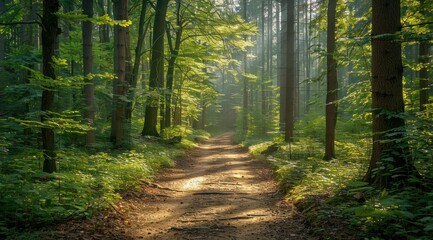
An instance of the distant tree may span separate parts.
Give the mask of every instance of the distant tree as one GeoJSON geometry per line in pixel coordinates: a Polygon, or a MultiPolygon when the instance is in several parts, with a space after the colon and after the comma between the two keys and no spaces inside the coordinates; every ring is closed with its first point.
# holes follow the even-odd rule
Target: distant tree
{"type": "MultiPolygon", "coordinates": [[[[92,33],[93,25],[91,21],[85,21],[82,23],[83,51],[83,68],[85,77],[86,84],[84,87],[84,96],[85,100],[84,117],[90,126],[94,126],[94,114],[95,110],[94,101],[94,87],[93,83],[92,78],[88,78],[87,76],[92,73],[93,65],[93,56],[92,37],[92,33]]],[[[83,12],[87,17],[92,18],[93,16],[93,1],[83,0],[82,3],[83,12]]],[[[95,142],[95,130],[89,130],[86,135],[86,146],[92,146],[95,142]]]]}
{"type": "Polygon", "coordinates": [[[142,132],[142,135],[159,136],[157,129],[158,111],[159,103],[160,99],[159,95],[163,89],[164,85],[164,48],[165,22],[168,4],[170,0],[158,0],[156,4],[155,11],[155,15],[153,31],[153,41],[151,53],[150,72],[149,88],[153,93],[148,98],[145,111],[145,120],[142,132]]]}
{"type": "Polygon", "coordinates": [[[337,68],[337,64],[334,56],[336,48],[335,45],[336,17],[336,10],[337,0],[328,0],[327,19],[327,83],[326,106],[326,136],[325,134],[326,142],[324,160],[329,160],[335,158],[335,132],[337,116],[337,107],[338,91],[337,68]]]}
{"type": "Polygon", "coordinates": [[[401,29],[400,16],[400,0],[373,0],[372,7],[372,77],[371,81],[372,87],[373,131],[373,147],[372,154],[368,170],[364,178],[368,182],[379,187],[388,187],[393,182],[407,181],[408,178],[415,173],[415,168],[409,152],[409,148],[407,143],[404,139],[405,131],[405,121],[402,116],[404,109],[402,75],[403,71],[401,45],[397,35],[401,29]]]}
{"type": "MultiPolygon", "coordinates": [[[[114,91],[113,106],[114,109],[112,119],[112,133],[115,136],[112,136],[112,140],[115,146],[118,147],[122,146],[124,138],[124,127],[126,103],[125,100],[127,91],[126,72],[126,52],[127,30],[124,26],[116,25],[114,35],[115,35],[114,58],[114,66],[116,77],[113,88],[114,91]]],[[[114,14],[115,20],[128,20],[128,0],[114,0],[114,14]]]]}
{"type": "MultiPolygon", "coordinates": [[[[55,56],[58,35],[60,34],[60,30],[58,27],[58,18],[56,14],[60,8],[59,0],[43,0],[42,32],[42,36],[43,74],[46,78],[55,79],[56,77],[53,59],[55,56]]],[[[44,158],[43,167],[43,171],[46,172],[51,173],[57,170],[56,161],[54,129],[48,127],[42,127],[41,132],[44,158]]],[[[48,86],[45,86],[42,94],[41,109],[42,113],[40,122],[45,123],[51,118],[51,114],[54,110],[54,103],[55,91],[48,86]]]]}

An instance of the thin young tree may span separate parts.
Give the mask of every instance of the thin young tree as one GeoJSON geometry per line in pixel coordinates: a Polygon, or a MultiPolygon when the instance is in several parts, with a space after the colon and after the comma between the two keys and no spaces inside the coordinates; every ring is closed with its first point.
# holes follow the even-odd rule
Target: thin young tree
{"type": "MultiPolygon", "coordinates": [[[[83,67],[85,78],[86,84],[83,91],[84,93],[85,106],[84,113],[84,117],[90,126],[94,126],[94,113],[95,109],[94,102],[94,87],[92,78],[88,75],[92,73],[93,65],[93,58],[92,35],[93,25],[91,21],[84,21],[82,24],[83,50],[83,67]]],[[[89,18],[93,18],[93,1],[83,0],[82,3],[83,13],[89,18]]],[[[85,138],[86,146],[91,146],[95,144],[95,130],[89,130],[87,133],[85,138]]]]}
{"type": "Polygon", "coordinates": [[[174,44],[173,43],[173,39],[169,27],[166,28],[169,46],[170,54],[171,54],[168,63],[166,81],[167,94],[165,94],[165,101],[164,124],[164,128],[171,127],[172,109],[171,105],[173,92],[174,74],[176,60],[179,54],[181,44],[183,29],[183,24],[182,19],[181,8],[182,0],[176,0],[176,25],[173,30],[175,31],[174,44]]]}
{"type": "Polygon", "coordinates": [[[372,86],[373,148],[369,167],[364,179],[372,184],[382,188],[390,186],[394,182],[404,182],[416,172],[409,150],[408,144],[404,141],[405,127],[405,121],[402,116],[404,109],[402,73],[403,73],[401,43],[397,35],[401,29],[400,16],[400,0],[373,0],[372,5],[372,67],[371,72],[372,76],[371,81],[372,86]]]}
{"type": "Polygon", "coordinates": [[[152,47],[151,53],[150,72],[149,89],[157,94],[150,95],[148,99],[145,111],[145,119],[143,128],[142,135],[159,136],[157,129],[158,111],[159,103],[160,101],[159,96],[153,96],[155,95],[159,95],[163,89],[164,85],[164,48],[165,22],[168,4],[170,0],[158,0],[156,4],[155,11],[155,17],[154,21],[152,47]]]}
{"type": "Polygon", "coordinates": [[[335,132],[337,117],[337,106],[338,90],[337,67],[337,63],[334,56],[335,54],[335,46],[336,14],[336,10],[337,0],[328,0],[327,19],[327,83],[326,106],[326,122],[325,151],[324,160],[330,160],[335,158],[335,132]]]}
{"type": "MultiPolygon", "coordinates": [[[[56,77],[53,59],[55,56],[58,35],[60,34],[60,30],[58,27],[58,17],[56,14],[60,8],[59,0],[43,0],[42,33],[42,53],[43,61],[42,72],[45,77],[54,80],[56,77]]],[[[51,173],[57,170],[56,162],[55,143],[55,136],[53,128],[48,127],[42,127],[41,132],[41,136],[43,148],[44,161],[43,164],[43,171],[46,172],[51,173]]],[[[42,111],[41,118],[41,123],[46,123],[51,118],[51,114],[54,110],[54,102],[55,94],[54,89],[46,85],[42,93],[41,110],[42,111]]]]}

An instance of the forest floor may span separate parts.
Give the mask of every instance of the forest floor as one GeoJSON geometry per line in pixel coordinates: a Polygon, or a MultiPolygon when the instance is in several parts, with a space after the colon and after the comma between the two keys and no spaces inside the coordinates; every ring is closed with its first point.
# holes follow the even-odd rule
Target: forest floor
{"type": "Polygon", "coordinates": [[[233,133],[229,132],[213,138],[203,143],[199,147],[188,152],[186,156],[177,160],[175,168],[164,170],[157,175],[153,183],[141,185],[140,189],[123,193],[121,201],[110,210],[101,213],[88,219],[71,221],[59,225],[43,234],[43,239],[160,239],[300,239],[315,239],[305,231],[304,220],[291,203],[284,200],[284,195],[279,189],[274,179],[274,175],[268,164],[251,156],[247,150],[232,142],[233,133]]]}

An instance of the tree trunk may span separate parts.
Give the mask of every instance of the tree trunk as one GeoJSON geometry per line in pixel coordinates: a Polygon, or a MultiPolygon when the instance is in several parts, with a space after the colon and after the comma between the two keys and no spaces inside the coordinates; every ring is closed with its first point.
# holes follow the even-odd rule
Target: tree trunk
{"type": "Polygon", "coordinates": [[[406,181],[410,175],[414,174],[415,170],[407,142],[401,139],[405,136],[405,122],[401,115],[404,111],[402,76],[403,70],[401,52],[401,44],[397,35],[401,29],[400,16],[400,0],[373,0],[372,10],[373,14],[372,21],[372,93],[373,125],[373,146],[372,155],[367,173],[364,178],[368,182],[379,187],[388,187],[391,183],[396,182],[406,181]]]}
{"type": "MultiPolygon", "coordinates": [[[[58,27],[58,18],[56,14],[59,11],[60,5],[58,0],[43,0],[43,12],[42,23],[44,27],[42,33],[42,44],[43,66],[43,75],[48,78],[55,79],[56,77],[53,61],[57,44],[57,41],[60,30],[58,27]]],[[[44,157],[43,170],[45,172],[51,173],[57,170],[56,161],[54,131],[52,128],[44,127],[41,130],[44,157]]],[[[51,118],[51,114],[54,110],[54,99],[55,95],[54,90],[47,86],[43,89],[42,96],[41,109],[42,113],[40,122],[45,123],[51,118]]]]}
{"type": "Polygon", "coordinates": [[[425,105],[428,103],[429,93],[429,83],[428,85],[429,79],[428,68],[427,66],[430,60],[429,59],[430,55],[429,57],[430,43],[427,41],[423,41],[420,43],[419,50],[419,61],[422,65],[421,69],[419,71],[419,84],[420,94],[419,107],[420,111],[424,111],[426,109],[425,105]]]}
{"type": "MultiPolygon", "coordinates": [[[[156,4],[154,24],[153,33],[153,43],[151,53],[150,72],[150,76],[149,87],[150,91],[155,91],[159,95],[163,89],[164,85],[164,45],[165,25],[165,21],[168,4],[169,0],[158,0],[156,4]]],[[[145,112],[145,119],[144,126],[142,131],[142,135],[159,136],[157,129],[158,111],[160,97],[150,96],[147,101],[145,112]]]]}
{"type": "Polygon", "coordinates": [[[306,49],[305,59],[306,71],[306,81],[305,86],[306,84],[305,99],[306,104],[305,109],[305,114],[309,114],[310,110],[310,97],[311,93],[310,74],[311,69],[310,58],[310,44],[309,23],[309,17],[308,19],[309,11],[309,7],[308,2],[305,2],[305,22],[306,20],[305,29],[306,49]]]}
{"type": "MultiPolygon", "coordinates": [[[[419,86],[420,92],[419,107],[420,111],[424,111],[426,109],[425,105],[428,103],[429,93],[429,86],[428,82],[429,78],[428,70],[428,66],[427,66],[430,61],[429,51],[430,49],[430,44],[427,40],[423,40],[420,42],[419,49],[419,63],[421,64],[421,68],[419,71],[419,86]]],[[[426,16],[428,12],[427,11],[427,7],[425,3],[425,0],[420,0],[420,10],[423,15],[426,16]]]]}
{"type": "Polygon", "coordinates": [[[295,0],[288,0],[287,7],[287,33],[287,57],[286,80],[285,78],[287,89],[286,98],[285,100],[287,104],[287,109],[285,113],[285,141],[289,142],[292,140],[294,127],[295,105],[295,88],[296,76],[295,45],[295,0]]]}
{"type": "MultiPolygon", "coordinates": [[[[123,143],[124,133],[125,107],[126,104],[124,98],[126,94],[127,87],[126,76],[126,68],[127,28],[119,26],[115,26],[115,40],[114,57],[115,55],[114,64],[115,64],[114,68],[116,76],[117,77],[114,82],[114,91],[113,104],[114,112],[113,110],[112,133],[115,135],[111,137],[115,147],[121,147],[123,143]]],[[[115,20],[127,20],[127,10],[128,0],[114,0],[115,20]]]]}
{"type": "MultiPolygon", "coordinates": [[[[248,99],[248,78],[249,77],[245,76],[243,78],[243,99],[242,120],[242,128],[245,135],[248,133],[248,110],[249,106],[248,99]]],[[[245,22],[247,22],[248,21],[247,16],[247,8],[248,4],[247,0],[243,0],[242,3],[242,15],[245,22]]],[[[248,71],[247,52],[248,51],[246,51],[242,53],[244,72],[245,75],[246,75],[248,71]]],[[[246,41],[248,37],[244,36],[244,40],[246,41]]],[[[223,78],[225,77],[224,75],[223,78]]]]}
{"type": "Polygon", "coordinates": [[[337,68],[337,63],[334,57],[335,51],[335,41],[336,19],[336,10],[337,0],[329,0],[328,5],[328,9],[327,13],[328,17],[327,21],[327,84],[326,107],[326,122],[325,151],[324,160],[330,160],[335,158],[335,132],[337,116],[337,105],[338,91],[337,68]]]}
{"type": "MultiPolygon", "coordinates": [[[[92,22],[88,21],[84,21],[82,24],[83,46],[83,63],[84,75],[87,76],[93,72],[93,63],[92,32],[93,26],[92,22]]],[[[85,78],[86,84],[84,87],[85,108],[84,113],[84,117],[90,126],[94,127],[94,114],[95,110],[94,101],[94,87],[92,78],[85,78]]],[[[87,17],[92,18],[93,16],[93,1],[83,0],[82,2],[83,12],[87,17]]],[[[86,146],[91,146],[95,144],[95,130],[91,130],[87,132],[85,140],[86,140],[86,146]]]]}
{"type": "Polygon", "coordinates": [[[286,116],[287,108],[287,101],[286,103],[287,95],[287,61],[288,55],[287,49],[288,45],[287,42],[288,38],[287,29],[287,15],[288,17],[287,11],[288,1],[284,1],[280,3],[281,13],[282,13],[281,18],[280,42],[279,61],[279,73],[280,97],[280,101],[279,99],[280,105],[280,131],[285,133],[286,116]]]}
{"type": "Polygon", "coordinates": [[[170,47],[171,56],[168,62],[168,66],[166,80],[166,84],[167,92],[165,95],[165,102],[164,123],[165,128],[171,127],[171,118],[172,114],[171,104],[173,92],[174,73],[176,60],[178,56],[180,48],[183,29],[181,18],[180,7],[181,9],[181,0],[176,0],[176,19],[175,40],[174,47],[173,45],[169,29],[167,29],[167,34],[170,47]]]}
{"type": "Polygon", "coordinates": [[[127,103],[126,115],[126,119],[130,122],[132,118],[133,106],[135,95],[135,89],[136,91],[139,75],[139,71],[142,55],[144,43],[147,31],[147,27],[145,28],[146,19],[147,5],[147,0],[142,0],[142,3],[139,24],[138,35],[138,39],[136,47],[131,79],[129,91],[128,98],[131,101],[127,103]]]}

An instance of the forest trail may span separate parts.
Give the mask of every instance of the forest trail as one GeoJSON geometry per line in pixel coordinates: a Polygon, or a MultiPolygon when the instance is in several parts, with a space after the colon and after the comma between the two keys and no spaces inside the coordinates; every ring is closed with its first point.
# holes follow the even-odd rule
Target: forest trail
{"type": "Polygon", "coordinates": [[[56,236],[51,237],[58,239],[162,239],[249,239],[307,239],[303,230],[302,219],[291,205],[285,202],[274,180],[273,173],[265,163],[252,157],[246,150],[232,142],[233,133],[229,132],[213,138],[202,144],[196,149],[189,151],[188,155],[177,160],[177,164],[175,168],[165,170],[156,176],[154,184],[144,185],[137,191],[125,193],[120,203],[114,207],[111,213],[106,213],[88,220],[83,220],[63,225],[58,228],[56,236]]]}

